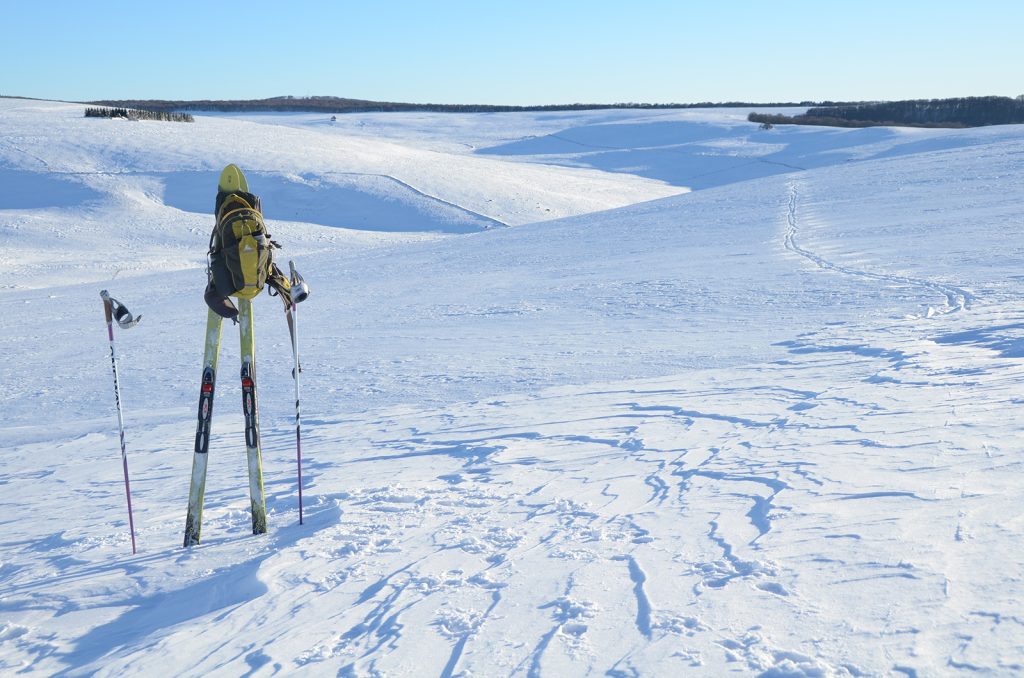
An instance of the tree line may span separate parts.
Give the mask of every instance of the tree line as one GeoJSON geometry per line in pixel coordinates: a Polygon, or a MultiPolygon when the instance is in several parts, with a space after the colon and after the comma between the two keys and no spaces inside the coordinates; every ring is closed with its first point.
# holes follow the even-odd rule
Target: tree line
{"type": "Polygon", "coordinates": [[[994,96],[912,100],[850,104],[811,107],[803,114],[792,116],[752,113],[748,117],[749,121],[768,125],[781,124],[795,124],[852,127],[886,126],[942,127],[955,128],[1024,123],[1024,95],[1015,98],[994,96]]]}
{"type": "Polygon", "coordinates": [[[798,102],[758,103],[737,101],[729,102],[706,102],[685,104],[675,103],[659,104],[627,102],[605,104],[595,103],[579,103],[529,106],[461,104],[426,104],[374,101],[328,96],[296,97],[292,96],[281,96],[264,99],[248,100],[116,100],[88,102],[95,105],[124,107],[153,111],[279,112],[363,113],[372,112],[450,112],[465,113],[488,112],[534,112],[621,109],[661,109],[773,107],[816,106],[816,102],[798,102]]]}
{"type": "Polygon", "coordinates": [[[153,120],[179,122],[195,122],[192,114],[168,111],[153,111],[120,107],[86,107],[84,117],[120,118],[132,120],[153,120]]]}

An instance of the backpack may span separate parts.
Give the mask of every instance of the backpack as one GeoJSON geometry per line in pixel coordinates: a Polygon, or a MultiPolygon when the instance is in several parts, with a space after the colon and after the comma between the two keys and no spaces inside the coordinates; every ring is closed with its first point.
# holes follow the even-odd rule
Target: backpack
{"type": "Polygon", "coordinates": [[[229,298],[254,299],[268,283],[281,295],[287,308],[289,301],[289,281],[273,262],[273,249],[280,247],[268,233],[263,219],[259,197],[250,193],[238,191],[229,193],[219,192],[216,201],[217,222],[210,239],[208,259],[208,285],[204,297],[209,307],[224,318],[234,319],[239,312],[229,298]]]}

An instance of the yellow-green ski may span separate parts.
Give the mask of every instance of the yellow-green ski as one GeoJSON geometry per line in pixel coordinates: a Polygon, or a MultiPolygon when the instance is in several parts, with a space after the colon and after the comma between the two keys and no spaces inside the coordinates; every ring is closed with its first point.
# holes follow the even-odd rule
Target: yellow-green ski
{"type": "Polygon", "coordinates": [[[184,539],[183,546],[188,547],[199,543],[200,537],[211,425],[222,324],[222,318],[213,311],[209,309],[205,341],[203,366],[191,481],[184,539]]]}
{"type": "MultiPolygon", "coordinates": [[[[197,428],[184,541],[185,548],[200,543],[203,505],[206,479],[213,405],[223,318],[209,309],[206,333],[197,428]]],[[[253,530],[254,535],[267,532],[267,523],[261,457],[255,361],[254,325],[251,299],[237,298],[240,339],[242,393],[253,530]]],[[[239,168],[231,163],[222,171],[217,190],[223,194],[237,191],[248,192],[247,181],[239,168]]]]}
{"type": "Polygon", "coordinates": [[[238,316],[241,351],[241,374],[243,405],[243,412],[245,416],[245,434],[250,491],[253,535],[267,532],[265,502],[260,443],[258,402],[256,382],[254,325],[251,300],[238,298],[238,316]]]}

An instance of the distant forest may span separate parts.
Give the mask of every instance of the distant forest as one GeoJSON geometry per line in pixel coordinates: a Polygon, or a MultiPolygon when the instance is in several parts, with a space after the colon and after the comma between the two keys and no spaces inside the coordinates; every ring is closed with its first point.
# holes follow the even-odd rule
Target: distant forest
{"type": "Polygon", "coordinates": [[[804,114],[793,116],[751,113],[747,120],[765,125],[792,124],[847,127],[898,126],[962,128],[1004,124],[1024,124],[1024,94],[1016,98],[992,96],[850,104],[811,107],[804,114]]]}
{"type": "Polygon", "coordinates": [[[152,111],[132,109],[120,107],[106,108],[90,107],[85,109],[84,117],[119,118],[133,120],[154,120],[180,122],[194,122],[193,116],[186,113],[163,111],[152,111]]]}
{"type": "Polygon", "coordinates": [[[612,104],[573,104],[530,106],[481,105],[465,104],[421,104],[371,101],[327,96],[302,97],[282,96],[266,99],[252,100],[202,100],[184,101],[162,100],[123,100],[86,102],[96,105],[129,108],[154,111],[278,112],[318,112],[328,114],[375,112],[504,112],[594,110],[626,108],[633,109],[668,109],[724,107],[737,108],[776,106],[781,107],[813,106],[817,102],[763,103],[737,102],[677,104],[618,103],[612,104]]]}

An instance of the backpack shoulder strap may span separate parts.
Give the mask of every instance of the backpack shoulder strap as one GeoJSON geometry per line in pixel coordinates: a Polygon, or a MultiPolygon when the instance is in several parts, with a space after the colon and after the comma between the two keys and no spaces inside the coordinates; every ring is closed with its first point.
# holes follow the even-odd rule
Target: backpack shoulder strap
{"type": "Polygon", "coordinates": [[[229,199],[233,202],[244,202],[246,207],[261,211],[261,201],[257,195],[250,193],[241,191],[225,192],[221,191],[217,193],[214,213],[219,217],[225,204],[229,199]]]}

